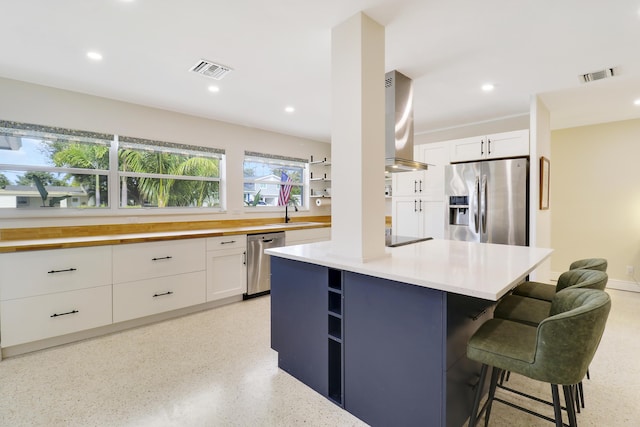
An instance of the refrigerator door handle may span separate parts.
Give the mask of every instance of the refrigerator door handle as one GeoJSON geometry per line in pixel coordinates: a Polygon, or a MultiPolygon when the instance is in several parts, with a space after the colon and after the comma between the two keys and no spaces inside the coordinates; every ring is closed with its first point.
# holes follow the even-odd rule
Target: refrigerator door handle
{"type": "Polygon", "coordinates": [[[480,221],[479,215],[480,193],[480,181],[478,176],[476,176],[474,189],[476,202],[475,201],[474,208],[474,213],[473,211],[474,219],[475,233],[479,233],[479,219],[480,221]]]}
{"type": "Polygon", "coordinates": [[[482,191],[481,189],[482,199],[481,219],[482,225],[482,232],[486,234],[487,226],[487,211],[488,207],[487,204],[488,200],[487,189],[487,178],[485,174],[482,178],[482,191]]]}

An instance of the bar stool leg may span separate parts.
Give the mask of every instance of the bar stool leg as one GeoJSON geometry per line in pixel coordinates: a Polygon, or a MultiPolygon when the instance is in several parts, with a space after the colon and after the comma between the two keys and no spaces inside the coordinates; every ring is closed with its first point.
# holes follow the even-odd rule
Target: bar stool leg
{"type": "Polygon", "coordinates": [[[563,389],[565,401],[565,404],[569,420],[570,427],[577,427],[577,422],[575,408],[576,404],[573,398],[572,385],[563,385],[563,389]]]}
{"type": "Polygon", "coordinates": [[[479,381],[476,386],[477,387],[475,395],[471,414],[469,420],[468,427],[475,427],[477,423],[478,412],[480,400],[481,398],[488,367],[486,364],[482,364],[479,381]]]}
{"type": "Polygon", "coordinates": [[[487,427],[489,422],[490,415],[495,394],[499,377],[502,370],[493,366],[492,371],[489,393],[488,398],[486,411],[485,416],[485,427],[487,427]]]}
{"type": "Polygon", "coordinates": [[[562,414],[559,396],[558,385],[556,384],[551,384],[551,388],[553,400],[554,411],[556,427],[563,427],[562,414]]]}

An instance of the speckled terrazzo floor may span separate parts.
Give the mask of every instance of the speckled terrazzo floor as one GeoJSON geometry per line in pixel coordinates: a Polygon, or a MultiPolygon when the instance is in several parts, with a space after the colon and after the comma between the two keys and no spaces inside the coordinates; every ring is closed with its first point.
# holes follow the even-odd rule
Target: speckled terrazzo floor
{"type": "MultiPolygon", "coordinates": [[[[364,426],[357,418],[342,410],[277,368],[277,355],[269,346],[269,297],[263,297],[172,320],[4,360],[0,364],[0,426],[364,426]]],[[[640,344],[640,294],[611,291],[613,308],[601,346],[591,366],[592,380],[585,382],[587,408],[578,417],[579,426],[640,426],[640,344]]],[[[496,402],[491,419],[491,426],[549,426],[553,425],[496,402]]],[[[535,383],[513,376],[510,382],[514,387],[535,391],[547,399],[549,394],[547,385],[535,383]]]]}

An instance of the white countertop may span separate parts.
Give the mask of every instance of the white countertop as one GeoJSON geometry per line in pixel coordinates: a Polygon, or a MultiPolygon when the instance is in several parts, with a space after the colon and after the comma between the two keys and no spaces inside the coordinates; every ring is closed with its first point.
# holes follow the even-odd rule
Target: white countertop
{"type": "Polygon", "coordinates": [[[552,249],[434,239],[427,241],[394,248],[385,248],[389,256],[366,262],[345,258],[334,253],[331,241],[267,249],[266,253],[275,256],[363,274],[459,294],[496,301],[515,286],[540,264],[551,255],[552,249]]]}

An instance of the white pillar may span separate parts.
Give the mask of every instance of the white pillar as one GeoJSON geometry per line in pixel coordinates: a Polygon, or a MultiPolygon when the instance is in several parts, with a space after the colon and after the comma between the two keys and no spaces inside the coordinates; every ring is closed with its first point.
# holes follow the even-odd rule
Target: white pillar
{"type": "Polygon", "coordinates": [[[332,205],[332,245],[334,254],[363,261],[371,260],[385,256],[385,211],[384,186],[385,90],[384,82],[385,74],[384,54],[385,38],[384,27],[360,12],[332,30],[332,205]]]}

